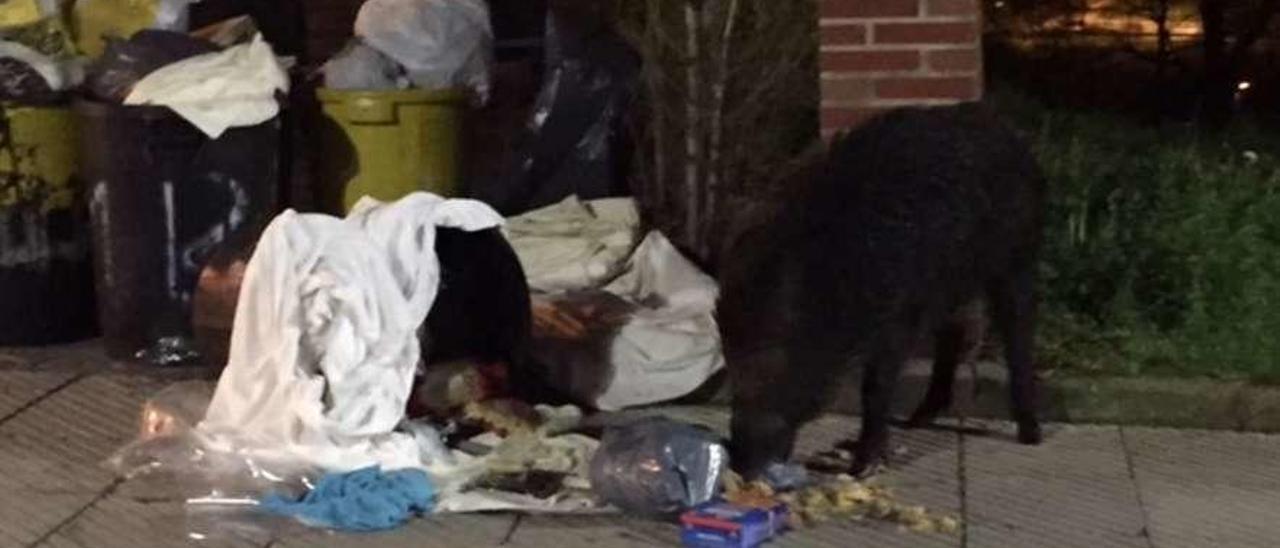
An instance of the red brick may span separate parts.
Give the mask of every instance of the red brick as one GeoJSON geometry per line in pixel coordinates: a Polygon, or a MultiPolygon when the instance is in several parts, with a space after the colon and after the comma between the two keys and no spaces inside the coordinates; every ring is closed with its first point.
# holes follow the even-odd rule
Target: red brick
{"type": "Polygon", "coordinates": [[[927,64],[930,70],[937,72],[969,72],[979,70],[981,65],[980,52],[976,49],[967,49],[932,51],[927,53],[927,64]]]}
{"type": "Polygon", "coordinates": [[[978,38],[978,28],[976,23],[929,23],[883,23],[875,25],[874,38],[876,43],[885,44],[966,44],[976,42],[978,38]]]}
{"type": "Polygon", "coordinates": [[[913,17],[919,15],[919,0],[823,0],[821,4],[822,17],[913,17]]]}
{"type": "Polygon", "coordinates": [[[980,12],[978,5],[977,0],[928,0],[926,14],[932,16],[977,16],[980,12]]]}
{"type": "Polygon", "coordinates": [[[821,128],[824,133],[834,130],[856,127],[864,123],[884,111],[884,109],[870,108],[823,108],[821,115],[821,128]]]}
{"type": "Polygon", "coordinates": [[[820,27],[821,41],[821,45],[861,45],[866,43],[867,39],[867,27],[863,24],[852,24],[848,25],[824,26],[820,27]]]}
{"type": "Polygon", "coordinates": [[[854,78],[832,79],[823,78],[821,82],[822,97],[824,101],[865,102],[874,98],[875,89],[873,80],[865,78],[854,78]]]}
{"type": "Polygon", "coordinates": [[[978,94],[979,84],[977,77],[946,77],[942,78],[892,78],[876,81],[876,94],[878,98],[894,100],[923,99],[944,99],[975,100],[978,94]]]}
{"type": "Polygon", "coordinates": [[[899,71],[913,71],[919,69],[921,65],[921,54],[917,51],[843,51],[839,52],[822,52],[822,70],[826,71],[847,72],[876,72],[899,71]]]}

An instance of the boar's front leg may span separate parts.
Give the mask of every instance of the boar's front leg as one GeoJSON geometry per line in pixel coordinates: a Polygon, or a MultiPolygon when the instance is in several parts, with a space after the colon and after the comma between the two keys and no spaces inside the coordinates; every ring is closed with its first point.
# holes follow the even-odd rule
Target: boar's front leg
{"type": "Polygon", "coordinates": [[[890,436],[889,422],[896,385],[901,370],[911,351],[912,330],[908,325],[886,327],[885,331],[873,341],[873,349],[865,358],[861,391],[863,412],[862,427],[854,451],[854,461],[849,473],[855,477],[862,478],[873,474],[885,458],[890,436]]]}
{"type": "Polygon", "coordinates": [[[747,479],[757,478],[771,464],[787,462],[791,458],[799,428],[819,415],[829,400],[834,386],[838,385],[848,359],[846,354],[819,333],[792,336],[785,348],[757,352],[750,356],[731,359],[730,364],[734,394],[731,425],[733,467],[747,479]]]}

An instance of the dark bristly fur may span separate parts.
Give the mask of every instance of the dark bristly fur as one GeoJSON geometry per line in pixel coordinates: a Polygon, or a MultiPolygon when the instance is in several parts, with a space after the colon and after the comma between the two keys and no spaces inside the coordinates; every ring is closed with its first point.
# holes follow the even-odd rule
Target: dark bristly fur
{"type": "Polygon", "coordinates": [[[897,109],[834,141],[825,163],[813,181],[769,220],[744,233],[724,260],[718,316],[733,389],[732,445],[735,469],[751,477],[768,465],[790,458],[798,428],[821,413],[846,373],[859,366],[864,368],[862,429],[856,447],[853,473],[861,475],[880,462],[887,442],[890,405],[900,368],[922,337],[933,337],[936,352],[932,386],[912,422],[924,425],[949,406],[954,372],[974,342],[972,305],[986,301],[994,325],[1004,336],[1014,416],[1022,443],[1038,443],[1041,436],[1036,416],[1032,354],[1035,308],[1035,273],[1041,235],[1044,181],[1030,151],[1013,132],[977,104],[950,107],[897,109]]]}

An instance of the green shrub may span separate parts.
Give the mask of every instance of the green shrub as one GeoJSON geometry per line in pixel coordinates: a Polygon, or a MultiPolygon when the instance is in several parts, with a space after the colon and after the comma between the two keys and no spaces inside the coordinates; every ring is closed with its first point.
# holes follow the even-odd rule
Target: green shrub
{"type": "Polygon", "coordinates": [[[1257,130],[1239,129],[1224,134],[1198,135],[1194,128],[1178,126],[1156,128],[1135,125],[1109,115],[1045,110],[1016,96],[997,94],[993,101],[1031,137],[1050,183],[1051,195],[1043,270],[1043,316],[1040,351],[1044,365],[1105,374],[1168,374],[1280,380],[1280,157],[1280,139],[1257,130]]]}

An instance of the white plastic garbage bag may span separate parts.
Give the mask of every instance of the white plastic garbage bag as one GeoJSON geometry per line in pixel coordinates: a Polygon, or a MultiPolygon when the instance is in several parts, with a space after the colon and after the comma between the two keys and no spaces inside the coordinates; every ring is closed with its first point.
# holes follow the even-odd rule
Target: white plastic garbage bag
{"type": "Polygon", "coordinates": [[[493,39],[487,4],[482,0],[368,0],[360,10],[355,25],[355,35],[400,63],[416,86],[425,89],[465,88],[471,90],[483,103],[489,95],[493,57],[493,39]]]}
{"type": "Polygon", "coordinates": [[[585,203],[573,196],[558,204],[509,219],[504,229],[522,265],[531,289],[544,292],[570,291],[598,287],[619,274],[636,243],[640,215],[632,198],[601,199],[585,203]]]}
{"type": "Polygon", "coordinates": [[[272,119],[279,113],[280,106],[276,98],[276,92],[287,92],[289,88],[288,76],[268,43],[259,34],[252,42],[214,53],[192,57],[156,70],[137,82],[125,101],[126,105],[166,105],[211,138],[217,138],[229,128],[254,126],[272,119]]]}
{"type": "Polygon", "coordinates": [[[406,89],[410,83],[407,76],[403,75],[401,67],[392,58],[356,38],[323,66],[326,88],[338,90],[383,90],[406,89]]]}
{"type": "Polygon", "coordinates": [[[660,232],[649,233],[637,248],[631,247],[640,224],[633,199],[621,198],[581,202],[572,197],[563,203],[509,219],[505,229],[538,299],[573,314],[586,323],[583,335],[572,337],[553,336],[535,331],[531,346],[535,359],[547,368],[550,383],[580,403],[609,411],[673,400],[691,394],[724,367],[714,313],[719,285],[679,252],[660,232]]]}
{"type": "Polygon", "coordinates": [[[680,398],[695,391],[724,367],[719,335],[714,313],[718,290],[717,283],[680,254],[660,232],[651,232],[639,246],[626,265],[626,273],[604,288],[572,294],[566,299],[601,308],[625,311],[621,319],[611,318],[616,312],[603,315],[604,326],[591,326],[583,339],[564,340],[535,336],[532,345],[534,356],[548,368],[551,383],[584,404],[608,411],[654,404],[680,398]]]}

